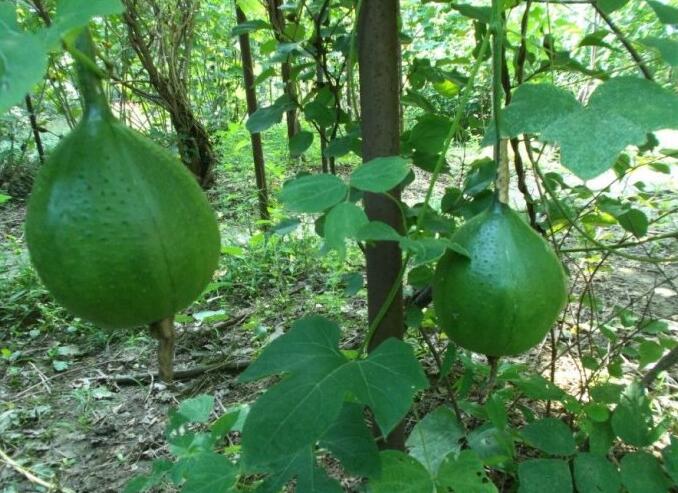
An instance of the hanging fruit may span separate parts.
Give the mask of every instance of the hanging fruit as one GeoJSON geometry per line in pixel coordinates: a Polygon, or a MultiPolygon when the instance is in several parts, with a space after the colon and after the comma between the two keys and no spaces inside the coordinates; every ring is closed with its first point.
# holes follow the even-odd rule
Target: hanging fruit
{"type": "MultiPolygon", "coordinates": [[[[73,313],[102,327],[113,328],[132,327],[159,321],[172,316],[195,300],[210,280],[216,268],[220,251],[220,236],[215,216],[195,179],[177,158],[145,137],[121,124],[111,113],[93,62],[85,63],[82,59],[77,63],[85,114],[79,124],[56,148],[39,174],[28,204],[26,223],[26,236],[31,258],[41,279],[57,301],[73,313]]],[[[87,53],[92,41],[87,33],[78,40],[82,53],[87,53]]]]}
{"type": "Polygon", "coordinates": [[[452,240],[465,248],[470,253],[470,258],[449,251],[437,264],[433,285],[433,301],[440,325],[450,339],[466,349],[493,357],[518,354],[527,350],[540,342],[552,326],[565,303],[567,296],[566,278],[561,263],[544,239],[537,234],[507,205],[495,199],[490,208],[467,222],[453,235],[452,240]]]}

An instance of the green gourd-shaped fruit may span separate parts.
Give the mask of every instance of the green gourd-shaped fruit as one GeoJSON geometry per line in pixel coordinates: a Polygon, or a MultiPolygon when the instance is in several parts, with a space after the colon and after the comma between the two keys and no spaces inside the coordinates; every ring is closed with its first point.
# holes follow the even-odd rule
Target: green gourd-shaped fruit
{"type": "Polygon", "coordinates": [[[496,200],[488,209],[470,220],[450,238],[469,252],[470,258],[450,251],[438,262],[433,283],[433,301],[440,325],[450,339],[466,349],[494,357],[521,353],[538,344],[548,332],[565,303],[567,295],[566,278],[561,263],[545,241],[508,206],[496,200]]]}
{"type": "Polygon", "coordinates": [[[195,300],[210,280],[217,266],[220,249],[220,236],[215,216],[195,179],[177,158],[143,136],[119,123],[110,112],[98,78],[80,65],[80,78],[85,108],[83,120],[56,148],[39,174],[29,201],[26,222],[26,236],[31,259],[39,275],[56,300],[76,315],[107,328],[133,327],[154,322],[171,316],[195,300]]]}

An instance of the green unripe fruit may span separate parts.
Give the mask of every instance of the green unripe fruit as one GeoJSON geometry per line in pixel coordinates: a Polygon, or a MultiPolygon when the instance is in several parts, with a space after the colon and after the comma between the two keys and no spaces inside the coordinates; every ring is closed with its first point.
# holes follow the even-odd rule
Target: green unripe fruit
{"type": "Polygon", "coordinates": [[[42,280],[57,301],[76,315],[107,328],[133,327],[167,318],[187,306],[200,295],[216,268],[220,251],[220,236],[215,216],[197,182],[186,168],[167,151],[115,120],[101,100],[89,104],[84,118],[77,128],[60,143],[38,176],[28,206],[26,222],[26,236],[31,258],[42,280]]]}
{"type": "Polygon", "coordinates": [[[528,226],[519,216],[506,205],[496,201],[490,208],[467,222],[452,236],[452,241],[464,247],[470,253],[470,258],[449,251],[438,263],[433,281],[433,301],[440,325],[450,339],[466,349],[490,356],[514,355],[523,352],[539,343],[549,330],[566,302],[567,294],[566,278],[561,263],[545,241],[528,226]]]}

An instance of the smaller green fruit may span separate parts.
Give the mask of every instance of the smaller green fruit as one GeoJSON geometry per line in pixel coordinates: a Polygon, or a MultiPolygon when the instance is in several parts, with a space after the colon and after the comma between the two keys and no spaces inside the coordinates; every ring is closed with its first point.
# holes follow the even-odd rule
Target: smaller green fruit
{"type": "Polygon", "coordinates": [[[540,342],[554,323],[566,300],[567,295],[566,278],[561,263],[545,241],[505,204],[495,201],[487,210],[468,221],[453,235],[452,240],[466,249],[470,253],[470,258],[449,251],[438,263],[433,284],[433,299],[440,326],[452,341],[469,350],[491,356],[515,355],[527,350],[540,342]]]}

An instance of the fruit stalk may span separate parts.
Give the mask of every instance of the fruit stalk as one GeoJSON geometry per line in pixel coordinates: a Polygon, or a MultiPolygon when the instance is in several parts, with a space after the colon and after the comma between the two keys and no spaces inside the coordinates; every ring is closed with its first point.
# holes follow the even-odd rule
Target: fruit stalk
{"type": "Polygon", "coordinates": [[[100,69],[96,65],[96,51],[89,28],[85,28],[77,37],[73,47],[68,50],[76,60],[76,67],[78,78],[79,89],[83,102],[84,113],[83,117],[88,119],[97,118],[102,118],[111,116],[110,108],[102,84],[102,74],[100,69]]]}
{"type": "Polygon", "coordinates": [[[160,379],[166,383],[171,383],[173,379],[173,365],[175,340],[176,336],[173,317],[169,317],[160,321],[156,322],[150,324],[151,335],[159,341],[158,359],[159,373],[160,379]]]}
{"type": "Polygon", "coordinates": [[[501,109],[503,97],[502,74],[503,64],[502,59],[504,30],[503,25],[502,0],[492,0],[492,31],[493,37],[492,50],[493,72],[493,114],[495,130],[494,158],[497,165],[497,176],[495,184],[496,194],[499,200],[503,203],[508,203],[509,177],[508,155],[507,152],[508,148],[506,139],[502,139],[501,130],[501,109]]]}

